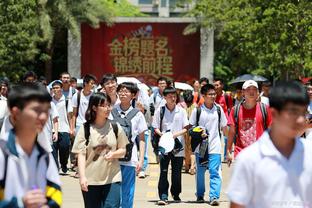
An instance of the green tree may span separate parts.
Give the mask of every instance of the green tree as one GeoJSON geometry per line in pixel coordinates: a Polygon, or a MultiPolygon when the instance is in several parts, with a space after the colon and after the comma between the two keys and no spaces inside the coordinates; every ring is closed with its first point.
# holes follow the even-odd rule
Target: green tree
{"type": "Polygon", "coordinates": [[[210,0],[198,0],[193,10],[187,15],[198,18],[198,22],[187,27],[185,32],[188,33],[192,32],[200,27],[209,27],[215,29],[215,70],[216,76],[225,75],[231,79],[239,74],[246,73],[258,74],[277,79],[284,79],[297,78],[301,76],[312,76],[312,15],[311,11],[312,7],[312,2],[307,0],[296,1],[290,0],[273,0],[269,1],[253,0],[222,0],[218,1],[210,0]]]}
{"type": "MultiPolygon", "coordinates": [[[[68,29],[75,38],[79,38],[80,34],[80,22],[86,22],[95,28],[99,27],[101,22],[105,22],[109,25],[113,25],[113,18],[116,16],[142,16],[138,8],[132,5],[125,0],[120,0],[116,4],[114,0],[25,0],[21,1],[15,0],[7,0],[0,3],[0,26],[1,30],[0,35],[0,66],[1,72],[0,76],[8,76],[16,81],[25,70],[34,69],[38,72],[38,66],[42,68],[40,73],[46,75],[50,80],[53,67],[52,62],[55,51],[55,49],[60,47],[59,43],[63,44],[65,41],[58,41],[67,38],[68,29]]],[[[67,47],[64,44],[61,48],[67,47]]]]}
{"type": "Polygon", "coordinates": [[[41,41],[39,30],[39,24],[36,12],[35,13],[36,5],[35,0],[24,1],[16,0],[9,0],[5,1],[0,1],[0,71],[0,76],[6,76],[13,80],[17,80],[20,74],[26,69],[28,65],[32,64],[36,55],[39,51],[37,47],[37,43],[41,41]]]}

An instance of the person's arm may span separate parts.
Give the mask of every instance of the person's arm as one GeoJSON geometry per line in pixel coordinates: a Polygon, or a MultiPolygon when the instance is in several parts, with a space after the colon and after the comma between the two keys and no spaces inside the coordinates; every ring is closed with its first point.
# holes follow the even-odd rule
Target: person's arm
{"type": "Polygon", "coordinates": [[[245,206],[237,204],[233,202],[230,203],[230,208],[245,208],[245,206]]]}
{"type": "Polygon", "coordinates": [[[57,142],[58,140],[58,128],[59,126],[58,117],[55,117],[53,120],[53,131],[52,140],[53,142],[57,142]]]}
{"type": "Polygon", "coordinates": [[[230,167],[231,164],[233,160],[232,149],[232,148],[234,141],[235,133],[235,129],[234,125],[230,125],[230,128],[228,134],[227,148],[226,152],[227,156],[226,155],[228,166],[230,167]]]}
{"type": "Polygon", "coordinates": [[[83,191],[87,192],[88,190],[88,184],[87,179],[85,175],[86,158],[86,155],[82,153],[78,153],[78,165],[79,179],[82,192],[83,191]]]}
{"type": "Polygon", "coordinates": [[[138,172],[142,169],[144,161],[145,147],[145,143],[144,132],[143,132],[139,134],[140,141],[139,144],[139,148],[140,156],[139,161],[136,167],[136,171],[138,172]]]}
{"type": "Polygon", "coordinates": [[[184,126],[186,127],[183,127],[183,129],[179,131],[175,132],[173,132],[173,137],[174,139],[180,136],[185,134],[187,131],[188,126],[184,126]]]}
{"type": "Polygon", "coordinates": [[[70,124],[71,122],[70,127],[71,128],[70,131],[71,135],[74,136],[76,132],[75,131],[76,118],[77,119],[76,117],[77,113],[77,107],[73,107],[73,111],[71,120],[70,124]]]}

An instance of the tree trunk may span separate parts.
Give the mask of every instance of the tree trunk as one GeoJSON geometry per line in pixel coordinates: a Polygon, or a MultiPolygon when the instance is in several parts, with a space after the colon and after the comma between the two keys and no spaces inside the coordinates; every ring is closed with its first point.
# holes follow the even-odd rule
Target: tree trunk
{"type": "Polygon", "coordinates": [[[52,81],[52,71],[53,65],[52,61],[53,59],[54,47],[52,45],[54,44],[51,44],[51,46],[46,48],[46,52],[49,56],[50,58],[46,61],[45,62],[45,76],[48,82],[52,81]]]}

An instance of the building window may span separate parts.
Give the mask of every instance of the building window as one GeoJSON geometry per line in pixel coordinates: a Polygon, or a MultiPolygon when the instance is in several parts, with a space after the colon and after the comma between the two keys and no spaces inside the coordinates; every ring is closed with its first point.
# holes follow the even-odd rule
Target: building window
{"type": "Polygon", "coordinates": [[[139,4],[153,4],[153,0],[139,0],[139,4]]]}

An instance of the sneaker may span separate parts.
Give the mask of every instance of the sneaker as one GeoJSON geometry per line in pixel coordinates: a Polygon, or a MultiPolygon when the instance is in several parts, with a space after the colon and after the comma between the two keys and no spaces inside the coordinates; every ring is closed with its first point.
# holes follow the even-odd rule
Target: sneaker
{"type": "Polygon", "coordinates": [[[204,203],[205,202],[203,197],[202,196],[198,196],[200,197],[197,197],[196,202],[199,203],[204,203]]]}
{"type": "Polygon", "coordinates": [[[144,171],[140,171],[138,175],[139,178],[144,179],[145,177],[145,172],[144,171]]]}
{"type": "Polygon", "coordinates": [[[209,204],[212,206],[219,206],[219,201],[216,199],[212,199],[209,204]]]}
{"type": "Polygon", "coordinates": [[[179,203],[177,202],[181,202],[181,200],[179,196],[173,196],[174,202],[179,203]]]}
{"type": "Polygon", "coordinates": [[[159,200],[157,203],[157,205],[161,206],[168,205],[168,201],[166,200],[159,200]]]}

